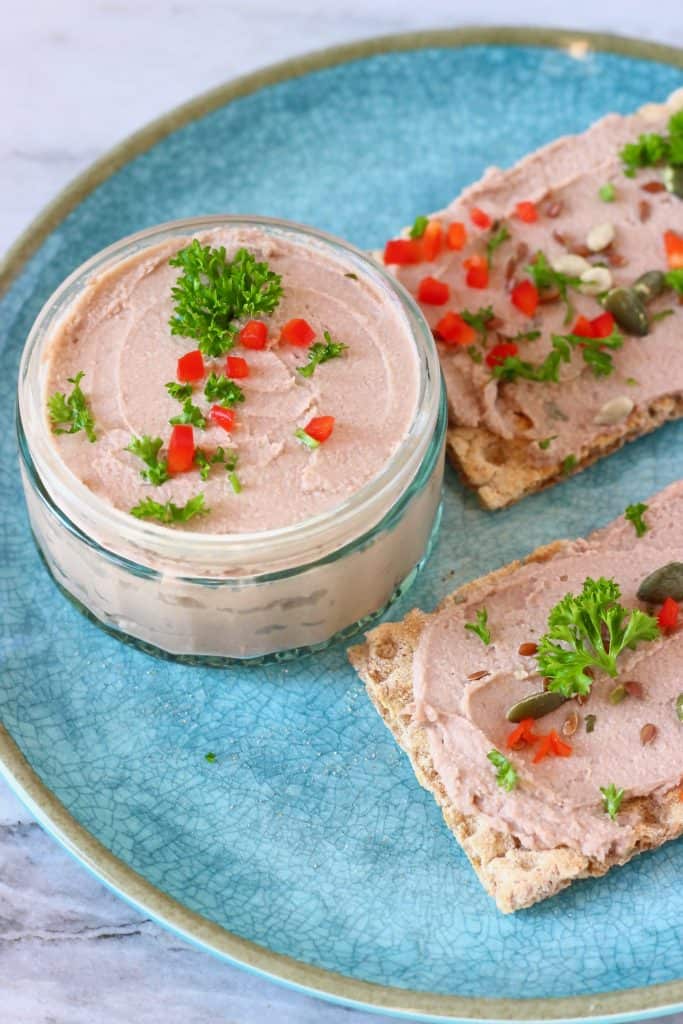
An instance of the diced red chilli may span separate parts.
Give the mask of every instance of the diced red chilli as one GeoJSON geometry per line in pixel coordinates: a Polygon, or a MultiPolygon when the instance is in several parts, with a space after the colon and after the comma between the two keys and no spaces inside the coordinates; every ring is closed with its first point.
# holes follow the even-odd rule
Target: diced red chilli
{"type": "Polygon", "coordinates": [[[492,222],[490,215],[480,208],[475,206],[470,210],[470,218],[473,224],[480,228],[485,229],[491,226],[492,222]]]}
{"type": "Polygon", "coordinates": [[[420,281],[418,288],[417,297],[420,302],[432,305],[444,305],[448,301],[450,294],[450,289],[447,283],[439,280],[431,276],[427,276],[420,281]]]}
{"type": "Polygon", "coordinates": [[[178,381],[185,382],[194,382],[202,379],[205,372],[203,357],[201,351],[195,350],[185,354],[178,359],[176,376],[178,381]]]}
{"type": "Polygon", "coordinates": [[[538,211],[534,203],[530,201],[521,201],[516,204],[515,211],[515,215],[521,220],[526,223],[532,223],[538,220],[538,211]]]}
{"type": "Polygon", "coordinates": [[[663,603],[658,616],[659,627],[664,631],[672,631],[676,626],[678,620],[679,608],[678,602],[671,597],[667,597],[663,603]]]}
{"type": "Polygon", "coordinates": [[[169,473],[173,474],[185,472],[192,468],[195,453],[194,434],[192,425],[174,425],[169,442],[167,456],[167,465],[169,473]]]}
{"type": "Polygon", "coordinates": [[[295,318],[288,321],[281,327],[280,340],[296,347],[308,347],[313,341],[316,336],[316,332],[306,320],[301,318],[295,318]]]}
{"type": "Polygon", "coordinates": [[[211,407],[209,414],[209,419],[216,425],[221,427],[227,431],[234,429],[235,423],[235,413],[232,409],[216,404],[211,407]]]}
{"type": "Polygon", "coordinates": [[[229,355],[226,362],[227,376],[232,379],[242,379],[249,376],[249,366],[246,360],[242,357],[229,355]]]}
{"type": "Polygon", "coordinates": [[[384,263],[391,265],[405,265],[419,263],[422,259],[422,246],[419,239],[395,239],[387,242],[384,251],[384,263]]]}
{"type": "Polygon", "coordinates": [[[246,348],[252,350],[260,350],[265,349],[268,338],[268,331],[265,323],[255,320],[250,320],[241,330],[239,334],[239,342],[246,348]]]}
{"type": "Polygon", "coordinates": [[[325,442],[331,435],[333,431],[335,422],[335,417],[331,416],[319,416],[311,419],[304,429],[305,433],[315,440],[321,443],[325,442]]]}

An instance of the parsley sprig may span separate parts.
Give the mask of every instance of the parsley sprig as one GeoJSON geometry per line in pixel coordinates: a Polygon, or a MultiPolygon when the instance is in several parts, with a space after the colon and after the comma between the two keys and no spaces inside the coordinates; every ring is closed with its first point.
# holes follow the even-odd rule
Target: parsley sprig
{"type": "Polygon", "coordinates": [[[571,362],[573,351],[578,347],[584,361],[596,377],[607,376],[614,371],[614,365],[610,350],[617,350],[623,346],[623,336],[615,330],[607,338],[588,338],[574,334],[560,335],[552,335],[551,342],[552,348],[542,363],[534,364],[517,356],[508,356],[500,363],[492,368],[492,374],[495,378],[506,381],[511,381],[520,378],[536,382],[559,382],[559,370],[562,364],[571,362]]]}
{"type": "Polygon", "coordinates": [[[317,342],[310,346],[308,350],[308,362],[302,366],[297,368],[297,372],[301,375],[307,378],[311,377],[318,365],[328,361],[342,356],[343,352],[348,349],[348,346],[340,342],[334,341],[328,331],[324,331],[325,342],[317,342]]]}
{"type": "Polygon", "coordinates": [[[191,383],[180,383],[173,381],[165,383],[165,386],[170,396],[182,402],[186,400],[192,396],[193,391],[191,383]]]}
{"type": "Polygon", "coordinates": [[[674,166],[683,165],[683,109],[671,116],[668,123],[668,137],[657,133],[651,133],[641,134],[636,142],[626,144],[621,150],[619,155],[623,165],[625,176],[634,177],[636,172],[639,168],[666,163],[674,166]]]}
{"type": "Polygon", "coordinates": [[[574,310],[568,294],[570,288],[578,289],[581,283],[579,278],[570,276],[554,269],[543,252],[539,250],[536,254],[534,260],[526,269],[531,276],[536,287],[541,291],[556,288],[566,308],[565,324],[569,323],[574,315],[574,310]]]}
{"type": "Polygon", "coordinates": [[[487,610],[485,608],[477,611],[475,623],[465,623],[465,629],[470,631],[477,635],[485,645],[491,644],[491,633],[487,626],[488,620],[487,610]]]}
{"type": "Polygon", "coordinates": [[[203,430],[206,426],[206,419],[200,408],[192,403],[191,397],[183,400],[181,413],[171,418],[168,422],[172,425],[187,424],[203,430]]]}
{"type": "Polygon", "coordinates": [[[424,234],[429,222],[428,217],[424,215],[417,215],[409,233],[411,239],[420,239],[424,234]]]}
{"type": "Polygon", "coordinates": [[[241,387],[225,375],[212,372],[207,379],[204,389],[204,393],[208,401],[213,402],[217,402],[226,407],[231,407],[236,403],[245,401],[245,396],[241,387]]]}
{"type": "Polygon", "coordinates": [[[465,308],[460,314],[463,321],[476,330],[481,344],[486,342],[489,327],[489,323],[493,320],[495,315],[492,306],[480,307],[475,314],[465,308]]]}
{"type": "Polygon", "coordinates": [[[666,284],[677,292],[681,296],[683,296],[683,268],[676,268],[665,273],[665,280],[666,284]]]}
{"type": "Polygon", "coordinates": [[[163,524],[185,523],[194,517],[207,514],[210,510],[206,507],[203,493],[199,493],[188,500],[182,507],[171,501],[162,504],[150,498],[143,499],[131,509],[131,514],[137,518],[154,519],[163,524]]]}
{"type": "Polygon", "coordinates": [[[496,749],[492,749],[487,755],[487,759],[492,763],[497,770],[496,775],[496,780],[498,785],[505,790],[509,792],[515,788],[518,782],[518,774],[508,758],[506,757],[496,749]]]}
{"type": "Polygon", "coordinates": [[[173,334],[196,339],[200,350],[206,356],[217,357],[226,353],[234,344],[238,319],[274,312],[282,295],[281,276],[270,270],[267,263],[257,261],[255,256],[244,248],[238,250],[233,259],[228,261],[224,247],[216,248],[203,245],[195,238],[191,244],[178,252],[169,262],[182,271],[172,289],[174,313],[169,322],[173,334]]]}
{"type": "Polygon", "coordinates": [[[628,505],[624,513],[624,517],[627,521],[631,522],[635,529],[638,538],[642,537],[647,532],[648,527],[644,520],[643,515],[648,509],[648,505],[642,502],[628,505]]]}
{"type": "Polygon", "coordinates": [[[195,452],[195,463],[199,468],[200,476],[203,481],[207,481],[213,465],[223,465],[228,474],[232,473],[236,468],[238,460],[238,453],[233,450],[227,450],[220,446],[213,452],[207,453],[198,447],[195,452]]]}
{"type": "Polygon", "coordinates": [[[96,438],[94,418],[91,412],[86,398],[80,386],[80,382],[85,375],[83,371],[79,371],[74,378],[68,378],[68,382],[73,385],[72,391],[68,396],[58,391],[48,399],[48,410],[55,434],[75,434],[83,429],[90,442],[95,442],[96,438]]]}
{"type": "Polygon", "coordinates": [[[504,242],[510,238],[510,233],[507,225],[504,223],[494,227],[486,243],[486,252],[488,267],[492,269],[494,255],[496,251],[504,242]]]}
{"type": "Polygon", "coordinates": [[[610,783],[607,787],[600,787],[600,792],[602,796],[604,809],[611,819],[615,820],[620,808],[625,792],[623,788],[617,788],[614,783],[610,783]]]}
{"type": "Polygon", "coordinates": [[[637,609],[629,611],[618,602],[622,592],[616,581],[602,577],[597,580],[586,578],[580,595],[567,594],[549,613],[548,630],[539,640],[537,660],[540,674],[548,680],[547,688],[568,698],[589,693],[593,679],[585,670],[596,668],[614,678],[617,674],[617,658],[622,651],[634,648],[639,642],[656,640],[660,635],[657,620],[637,609]]]}
{"type": "Polygon", "coordinates": [[[125,450],[130,452],[144,462],[147,468],[141,471],[141,477],[150,483],[157,486],[168,480],[168,473],[167,460],[158,458],[163,442],[160,437],[152,438],[149,434],[141,437],[133,437],[130,443],[125,450]]]}

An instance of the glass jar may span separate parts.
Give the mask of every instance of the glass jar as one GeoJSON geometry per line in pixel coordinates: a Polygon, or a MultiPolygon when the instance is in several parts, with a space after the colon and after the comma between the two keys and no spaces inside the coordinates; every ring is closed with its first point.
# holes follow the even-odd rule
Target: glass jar
{"type": "Polygon", "coordinates": [[[268,218],[217,216],[175,221],[137,233],[98,253],[74,272],[47,301],[30,332],[20,366],[17,422],[22,479],[33,535],[56,583],[81,609],[115,635],[160,655],[214,664],[248,660],[272,660],[324,646],[365,626],[407,588],[426,558],[439,524],[446,414],[445,395],[433,336],[415,303],[399,284],[367,255],[344,242],[309,228],[268,218]],[[367,278],[402,315],[417,349],[420,376],[417,409],[408,433],[381,471],[338,506],[293,525],[252,533],[217,534],[178,530],[132,517],[90,491],[63,462],[53,441],[45,410],[46,352],[56,328],[94,277],[147,248],[173,237],[186,237],[219,226],[252,228],[297,242],[329,256],[360,279],[367,278]]]}

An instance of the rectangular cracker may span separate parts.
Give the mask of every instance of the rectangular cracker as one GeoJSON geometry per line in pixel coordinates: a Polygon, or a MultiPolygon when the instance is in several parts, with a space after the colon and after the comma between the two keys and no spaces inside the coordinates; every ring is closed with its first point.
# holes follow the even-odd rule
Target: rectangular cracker
{"type": "MultiPolygon", "coordinates": [[[[651,223],[638,223],[638,197],[653,203],[667,202],[667,226],[681,232],[678,208],[683,208],[681,201],[663,191],[659,198],[640,190],[644,181],[661,178],[658,167],[640,170],[634,182],[623,176],[618,154],[621,145],[646,130],[663,130],[669,115],[683,108],[683,90],[677,90],[663,104],[646,104],[632,116],[610,116],[570,139],[551,142],[503,172],[490,167],[480,180],[467,187],[449,206],[430,215],[443,224],[458,220],[467,224],[468,239],[479,251],[486,235],[471,226],[468,213],[476,205],[507,221],[513,237],[524,241],[529,225],[520,224],[507,205],[519,199],[533,200],[541,212],[537,226],[544,230],[540,244],[551,260],[565,251],[573,252],[586,238],[586,216],[616,222],[616,249],[625,238],[633,250],[633,232],[641,230],[653,250],[652,265],[634,272],[629,262],[611,265],[614,285],[629,285],[643,269],[666,269],[666,259],[654,213],[651,223]],[[580,198],[555,217],[544,212],[553,199],[562,198],[561,188],[577,173],[582,174],[580,198]],[[617,202],[601,204],[597,199],[597,188],[609,179],[617,185],[617,202]],[[619,200],[626,187],[637,190],[629,199],[619,200]]],[[[683,389],[675,378],[670,389],[658,387],[651,397],[625,385],[624,396],[636,401],[631,413],[616,424],[598,426],[599,402],[593,411],[596,426],[573,445],[569,436],[554,458],[552,447],[540,458],[536,436],[514,418],[514,434],[507,438],[497,431],[476,397],[481,380],[472,389],[464,353],[455,346],[440,353],[450,399],[447,456],[464,483],[475,491],[484,508],[499,509],[552,485],[671,420],[683,417],[683,389]],[[568,451],[575,459],[568,472],[563,466],[568,451]],[[479,404],[478,415],[471,412],[479,404]]],[[[447,306],[421,304],[433,330],[444,312],[474,306],[477,294],[465,288],[459,271],[461,253],[444,250],[430,263],[393,268],[400,282],[416,295],[420,278],[428,273],[450,282],[452,294],[447,306]]],[[[480,292],[482,306],[492,302],[495,314],[504,318],[514,312],[507,293],[512,284],[523,277],[523,267],[533,252],[516,261],[510,280],[503,282],[501,268],[509,253],[502,248],[495,262],[501,280],[489,291],[480,292]]],[[[615,370],[609,381],[621,380],[620,360],[626,356],[626,346],[647,344],[655,360],[660,334],[643,340],[627,336],[623,352],[615,354],[615,370]]],[[[672,317],[663,328],[669,335],[680,328],[682,316],[673,293],[667,305],[676,309],[677,324],[672,317]]],[[[554,307],[541,305],[538,312],[547,311],[540,326],[544,334],[569,331],[546,323],[554,307]]],[[[534,349],[520,346],[519,356],[534,363],[541,358],[534,349]]],[[[564,426],[559,422],[556,431],[562,445],[564,426]]],[[[530,387],[551,389],[557,385],[536,383],[530,387]]],[[[601,306],[590,302],[596,316],[601,306]]],[[[525,330],[532,322],[514,324],[525,330]]],[[[605,391],[605,400],[614,397],[613,392],[605,391]]],[[[515,334],[509,322],[505,333],[515,334]]],[[[515,389],[515,383],[502,386],[515,389]]]]}
{"type": "MultiPolygon", "coordinates": [[[[494,829],[478,814],[463,815],[451,801],[431,757],[425,728],[411,724],[411,705],[413,701],[413,659],[421,633],[431,616],[414,609],[400,622],[382,624],[367,634],[365,643],[349,648],[349,659],[363,681],[370,697],[386,725],[409,758],[418,780],[436,799],[447,825],[467,855],[481,883],[503,913],[509,913],[525,908],[554,895],[578,879],[601,876],[614,866],[625,863],[638,853],[655,848],[683,834],[683,803],[677,790],[673,790],[662,803],[646,797],[627,799],[622,806],[638,815],[633,845],[623,855],[597,860],[564,846],[543,850],[529,850],[513,835],[494,829]]],[[[525,564],[547,562],[564,550],[568,541],[559,541],[538,549],[525,559],[510,564],[478,580],[466,584],[444,599],[436,611],[449,604],[460,603],[476,590],[477,600],[484,600],[488,591],[525,564]]]]}

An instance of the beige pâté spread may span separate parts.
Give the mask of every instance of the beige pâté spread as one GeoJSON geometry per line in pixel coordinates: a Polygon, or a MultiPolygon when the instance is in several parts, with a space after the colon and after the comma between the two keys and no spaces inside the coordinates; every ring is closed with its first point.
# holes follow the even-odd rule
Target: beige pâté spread
{"type": "Polygon", "coordinates": [[[300,522],[343,503],[382,470],[407,434],[418,406],[419,359],[407,324],[376,283],[360,278],[330,256],[296,241],[259,230],[226,226],[156,244],[107,270],[90,283],[51,340],[46,400],[55,443],[64,462],[92,492],[117,508],[140,518],[209,533],[262,532],[300,522]]]}

